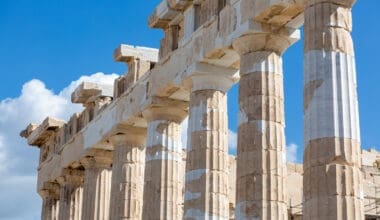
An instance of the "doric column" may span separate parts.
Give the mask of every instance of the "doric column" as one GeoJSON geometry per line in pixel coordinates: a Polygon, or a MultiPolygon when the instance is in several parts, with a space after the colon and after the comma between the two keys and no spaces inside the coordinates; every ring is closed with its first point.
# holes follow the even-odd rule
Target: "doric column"
{"type": "Polygon", "coordinates": [[[137,220],[142,219],[143,193],[144,183],[145,148],[146,136],[146,129],[138,128],[131,128],[124,134],[119,134],[112,137],[111,140],[114,146],[113,156],[112,177],[110,215],[110,220],[118,220],[122,219],[129,220],[137,220]]]}
{"type": "Polygon", "coordinates": [[[42,196],[43,201],[42,206],[42,210],[41,219],[44,220],[51,220],[58,219],[54,217],[55,206],[56,204],[59,199],[59,194],[56,199],[50,195],[46,194],[42,196]]]}
{"type": "Polygon", "coordinates": [[[112,152],[103,150],[97,150],[92,156],[88,156],[82,159],[81,162],[85,169],[84,181],[83,194],[83,200],[82,219],[101,220],[108,219],[109,215],[111,188],[111,180],[112,172],[111,168],[112,160],[112,152]]]}
{"type": "Polygon", "coordinates": [[[59,220],[59,212],[60,202],[58,199],[54,205],[53,204],[52,211],[52,219],[55,220],[59,220]]]}
{"type": "MultiPolygon", "coordinates": [[[[151,107],[142,112],[148,122],[147,143],[146,155],[145,174],[144,202],[143,215],[143,219],[152,219],[171,220],[182,219],[183,215],[183,198],[184,180],[182,152],[183,146],[181,140],[181,123],[188,113],[184,108],[176,107],[177,101],[166,100],[168,105],[157,107],[151,107]]],[[[187,106],[187,102],[183,102],[187,106]]]]}
{"type": "Polygon", "coordinates": [[[57,204],[59,204],[60,192],[60,188],[59,184],[50,182],[44,184],[44,189],[39,191],[39,193],[43,200],[41,218],[43,220],[58,220],[58,211],[59,207],[57,207],[57,204]]]}
{"type": "Polygon", "coordinates": [[[83,176],[84,174],[82,170],[72,169],[64,169],[62,176],[57,179],[60,185],[60,190],[59,213],[59,220],[79,220],[77,213],[81,211],[80,203],[78,202],[82,199],[71,199],[78,194],[74,193],[83,185],[83,176]]]}
{"type": "Polygon", "coordinates": [[[76,188],[71,196],[71,206],[72,206],[71,210],[71,214],[72,218],[76,220],[80,220],[82,216],[83,197],[83,186],[81,186],[76,188]]]}
{"type": "Polygon", "coordinates": [[[304,219],[364,219],[363,204],[363,190],[362,175],[360,171],[361,165],[361,153],[356,73],[353,45],[350,33],[352,29],[352,17],[351,10],[354,0],[308,0],[305,11],[304,79],[304,196],[303,213],[304,219]]]}
{"type": "Polygon", "coordinates": [[[235,41],[234,46],[241,56],[240,65],[239,112],[237,162],[236,204],[235,219],[275,219],[282,220],[287,219],[287,205],[285,185],[286,169],[285,132],[283,77],[281,53],[289,46],[291,41],[287,37],[274,34],[247,35],[235,41]]]}
{"type": "Polygon", "coordinates": [[[209,71],[199,75],[192,75],[192,90],[190,100],[190,109],[188,135],[188,149],[186,169],[185,214],[184,219],[229,219],[228,183],[228,131],[227,108],[227,92],[234,82],[232,77],[225,75],[221,72],[215,72],[209,71]]]}

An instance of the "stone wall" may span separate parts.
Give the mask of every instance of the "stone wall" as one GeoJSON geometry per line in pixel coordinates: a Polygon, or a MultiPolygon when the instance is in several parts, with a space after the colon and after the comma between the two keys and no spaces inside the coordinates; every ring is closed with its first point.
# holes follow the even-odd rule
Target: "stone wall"
{"type": "MultiPolygon", "coordinates": [[[[366,219],[372,219],[371,216],[375,219],[380,217],[380,168],[379,164],[380,160],[380,153],[373,149],[369,150],[362,150],[362,160],[363,164],[362,168],[362,172],[364,180],[364,208],[366,219]]],[[[287,186],[289,199],[288,206],[290,214],[294,219],[301,219],[302,215],[303,193],[303,169],[302,164],[298,164],[288,163],[287,168],[288,173],[287,180],[287,186]]]]}

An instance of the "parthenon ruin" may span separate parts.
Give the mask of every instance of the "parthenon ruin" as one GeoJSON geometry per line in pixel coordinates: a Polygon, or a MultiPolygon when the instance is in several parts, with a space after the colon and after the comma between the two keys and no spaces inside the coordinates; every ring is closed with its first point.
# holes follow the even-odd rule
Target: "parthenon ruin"
{"type": "Polygon", "coordinates": [[[127,64],[127,73],[116,80],[113,86],[84,82],[72,93],[72,102],[82,104],[84,111],[74,114],[68,122],[49,117],[40,124],[30,124],[21,134],[30,145],[39,147],[40,152],[37,189],[43,201],[42,220],[77,220],[166,219],[223,220],[227,219],[276,220],[294,219],[317,220],[347,220],[380,219],[380,152],[361,150],[356,74],[353,42],[351,37],[352,23],[351,9],[356,0],[162,0],[148,20],[149,27],[162,29],[164,33],[160,49],[121,45],[114,51],[114,60],[127,64]],[[304,164],[286,163],[286,152],[282,53],[300,39],[300,29],[303,25],[304,32],[304,164]],[[227,91],[239,82],[239,114],[237,156],[228,155],[227,91]],[[181,142],[181,123],[188,117],[187,144],[181,142]]]}

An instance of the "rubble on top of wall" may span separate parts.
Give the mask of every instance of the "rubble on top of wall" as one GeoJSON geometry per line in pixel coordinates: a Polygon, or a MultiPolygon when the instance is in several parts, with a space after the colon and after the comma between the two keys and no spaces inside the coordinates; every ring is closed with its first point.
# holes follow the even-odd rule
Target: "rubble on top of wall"
{"type": "Polygon", "coordinates": [[[29,145],[41,147],[50,137],[53,134],[64,125],[65,122],[58,119],[50,118],[52,117],[48,117],[39,125],[33,124],[29,125],[26,129],[22,131],[20,135],[23,137],[27,138],[28,142],[29,145]]]}
{"type": "Polygon", "coordinates": [[[187,8],[191,3],[192,5],[193,0],[167,0],[168,3],[170,7],[176,10],[183,10],[187,8]]]}
{"type": "Polygon", "coordinates": [[[39,125],[35,124],[31,124],[27,126],[27,128],[20,133],[20,136],[26,138],[29,145],[34,146],[40,148],[40,164],[44,162],[47,158],[52,156],[55,151],[55,146],[60,146],[60,139],[56,137],[58,136],[61,129],[65,127],[65,122],[61,120],[49,117],[48,117],[39,125]]]}
{"type": "Polygon", "coordinates": [[[92,102],[96,102],[96,99],[106,97],[113,97],[113,85],[108,85],[95,83],[87,82],[83,82],[78,86],[72,94],[71,99],[73,103],[83,104],[85,106],[92,102]]]}
{"type": "Polygon", "coordinates": [[[114,60],[118,62],[123,62],[127,63],[132,61],[136,59],[147,61],[154,63],[158,63],[158,50],[154,48],[142,47],[141,47],[122,44],[114,51],[114,60]]]}
{"type": "Polygon", "coordinates": [[[175,10],[169,6],[169,3],[165,0],[164,0],[156,7],[153,13],[148,19],[148,23],[149,27],[154,28],[159,28],[164,29],[167,27],[171,20],[172,20],[181,12],[176,10],[175,10]]]}
{"type": "Polygon", "coordinates": [[[374,149],[370,149],[368,150],[362,150],[362,156],[363,154],[362,161],[362,166],[370,167],[374,167],[379,168],[378,163],[380,160],[380,152],[374,149]]]}
{"type": "Polygon", "coordinates": [[[117,62],[123,62],[127,64],[128,70],[126,74],[122,76],[115,80],[114,87],[114,99],[119,97],[129,89],[144,75],[154,68],[159,58],[159,52],[157,49],[144,47],[137,47],[121,44],[114,52],[114,60],[117,62]]]}

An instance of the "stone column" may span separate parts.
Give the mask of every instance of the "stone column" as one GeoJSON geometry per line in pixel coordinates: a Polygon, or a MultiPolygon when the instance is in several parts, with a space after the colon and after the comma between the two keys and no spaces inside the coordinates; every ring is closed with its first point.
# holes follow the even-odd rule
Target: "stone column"
{"type": "Polygon", "coordinates": [[[85,168],[85,172],[83,192],[83,200],[82,219],[97,220],[101,220],[108,219],[109,215],[111,188],[111,180],[112,172],[111,168],[112,160],[112,152],[103,150],[96,150],[93,156],[88,156],[82,159],[81,162],[85,168]]]}
{"type": "Polygon", "coordinates": [[[53,206],[52,215],[52,219],[54,220],[58,220],[59,218],[59,211],[60,203],[58,199],[55,204],[53,206]]]}
{"type": "Polygon", "coordinates": [[[80,220],[82,215],[83,197],[83,186],[81,186],[76,188],[71,197],[71,214],[72,218],[76,220],[80,220]]]}
{"type": "MultiPolygon", "coordinates": [[[[181,140],[181,123],[188,113],[184,108],[180,108],[175,106],[176,101],[172,101],[173,105],[169,105],[164,107],[151,107],[143,112],[144,117],[148,120],[148,125],[145,173],[144,203],[143,214],[143,219],[152,219],[171,220],[182,219],[183,215],[183,202],[184,174],[182,170],[183,164],[182,153],[183,146],[181,140]]],[[[172,102],[168,100],[166,102],[172,102]]]]}
{"type": "Polygon", "coordinates": [[[55,183],[50,183],[50,182],[44,184],[44,189],[39,192],[39,193],[43,200],[41,218],[43,220],[58,220],[57,209],[57,204],[59,204],[60,193],[60,189],[59,184],[55,183]]]}
{"type": "Polygon", "coordinates": [[[146,129],[138,128],[131,128],[124,134],[119,134],[112,137],[111,140],[114,146],[113,158],[111,195],[110,216],[110,220],[118,220],[122,219],[129,220],[137,220],[142,219],[143,193],[144,183],[145,148],[146,136],[146,129]]]}
{"type": "Polygon", "coordinates": [[[240,53],[240,76],[239,101],[239,120],[238,133],[236,201],[235,219],[275,219],[282,220],[287,219],[287,202],[285,185],[286,181],[286,155],[284,101],[282,59],[281,54],[294,42],[298,39],[298,35],[291,36],[268,33],[266,34],[255,34],[242,37],[234,42],[234,48],[240,53]]]}
{"type": "Polygon", "coordinates": [[[227,108],[227,92],[234,82],[230,77],[226,76],[220,72],[209,72],[199,75],[192,76],[192,90],[190,100],[190,109],[188,135],[188,149],[186,170],[185,214],[184,219],[229,219],[228,182],[228,131],[227,108]]]}
{"type": "Polygon", "coordinates": [[[75,213],[80,212],[81,207],[75,202],[79,200],[73,200],[72,198],[75,191],[83,185],[83,176],[84,174],[82,170],[65,169],[62,176],[57,179],[60,185],[60,190],[59,213],[59,220],[75,220],[79,219],[75,213]]]}
{"type": "Polygon", "coordinates": [[[362,175],[360,171],[361,165],[361,155],[357,87],[354,52],[352,39],[350,33],[352,29],[352,17],[351,10],[354,0],[308,0],[305,11],[304,78],[304,190],[303,219],[364,219],[363,202],[363,190],[362,175]]]}

